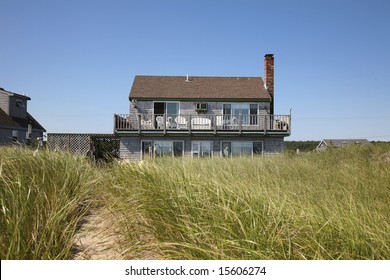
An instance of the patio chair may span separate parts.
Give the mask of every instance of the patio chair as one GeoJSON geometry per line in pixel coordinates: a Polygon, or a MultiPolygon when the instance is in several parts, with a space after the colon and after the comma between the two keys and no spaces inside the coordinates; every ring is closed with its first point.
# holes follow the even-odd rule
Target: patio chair
{"type": "Polygon", "coordinates": [[[156,119],[157,125],[157,129],[164,129],[164,120],[163,116],[157,116],[156,119]]]}
{"type": "Polygon", "coordinates": [[[180,129],[187,129],[187,121],[185,117],[179,116],[175,118],[175,122],[177,123],[177,128],[180,129]]]}

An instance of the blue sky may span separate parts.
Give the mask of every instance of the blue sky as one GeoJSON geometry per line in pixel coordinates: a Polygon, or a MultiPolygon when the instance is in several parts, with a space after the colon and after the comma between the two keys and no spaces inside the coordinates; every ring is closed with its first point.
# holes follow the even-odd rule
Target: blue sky
{"type": "Polygon", "coordinates": [[[267,1],[243,0],[212,1],[196,0],[137,1],[99,0],[88,1],[70,0],[65,1],[45,0],[28,1],[14,0],[0,0],[0,87],[30,96],[29,111],[50,132],[72,132],[113,133],[113,113],[129,113],[128,97],[135,74],[152,75],[251,76],[263,76],[263,60],[266,53],[275,53],[275,114],[288,114],[291,107],[293,116],[292,135],[285,140],[319,140],[325,138],[367,138],[371,140],[390,141],[390,0],[267,1]]]}

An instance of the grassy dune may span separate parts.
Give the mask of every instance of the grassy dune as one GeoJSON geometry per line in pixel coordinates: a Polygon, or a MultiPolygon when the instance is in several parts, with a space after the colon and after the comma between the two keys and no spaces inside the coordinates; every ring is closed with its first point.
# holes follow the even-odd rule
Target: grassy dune
{"type": "Polygon", "coordinates": [[[152,232],[156,239],[152,245],[149,239],[144,243],[141,238],[138,244],[128,250],[160,250],[167,258],[182,259],[390,259],[390,163],[385,149],[372,147],[330,151],[325,153],[298,156],[281,156],[275,157],[224,159],[164,159],[119,167],[115,175],[118,182],[115,193],[117,209],[124,214],[123,229],[127,229],[128,244],[132,244],[141,231],[152,232]]]}
{"type": "Polygon", "coordinates": [[[83,158],[64,153],[39,152],[35,157],[32,150],[17,148],[0,148],[0,155],[0,255],[1,259],[66,259],[70,258],[73,242],[72,238],[82,217],[90,206],[94,189],[98,179],[96,170],[83,158]]]}
{"type": "Polygon", "coordinates": [[[300,155],[266,156],[257,158],[213,159],[165,158],[146,162],[98,167],[79,157],[62,153],[42,152],[35,156],[31,150],[0,148],[0,259],[69,259],[71,254],[73,238],[80,221],[94,202],[98,201],[115,216],[120,225],[117,231],[123,236],[122,252],[129,258],[204,259],[390,259],[390,149],[389,145],[353,148],[300,155]]]}

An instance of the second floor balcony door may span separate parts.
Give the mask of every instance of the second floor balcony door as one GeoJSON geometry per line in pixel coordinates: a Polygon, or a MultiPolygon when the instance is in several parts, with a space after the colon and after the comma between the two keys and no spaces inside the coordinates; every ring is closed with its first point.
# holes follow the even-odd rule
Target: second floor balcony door
{"type": "Polygon", "coordinates": [[[179,103],[177,102],[154,102],[154,111],[155,127],[160,128],[162,127],[161,120],[165,113],[166,117],[166,128],[169,128],[175,125],[175,120],[179,113],[179,103]]]}

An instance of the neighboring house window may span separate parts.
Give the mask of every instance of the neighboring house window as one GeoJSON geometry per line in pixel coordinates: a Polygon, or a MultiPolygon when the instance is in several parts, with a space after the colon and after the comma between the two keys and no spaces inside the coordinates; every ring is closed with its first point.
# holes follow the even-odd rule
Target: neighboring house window
{"type": "Polygon", "coordinates": [[[16,142],[18,141],[18,130],[12,130],[12,140],[16,142]]]}
{"type": "Polygon", "coordinates": [[[179,157],[183,156],[183,152],[184,142],[182,141],[157,140],[153,141],[143,141],[141,142],[142,150],[142,157],[143,159],[148,158],[168,156],[171,157],[176,156],[174,157],[179,157]]]}
{"type": "Polygon", "coordinates": [[[221,152],[223,157],[240,156],[245,156],[262,155],[263,151],[263,142],[258,141],[254,142],[246,141],[234,141],[230,142],[226,141],[222,141],[224,142],[221,142],[221,152]]]}
{"type": "Polygon", "coordinates": [[[192,148],[191,152],[192,156],[199,157],[211,157],[213,153],[213,142],[211,141],[192,141],[191,144],[192,144],[192,148]]]}
{"type": "Polygon", "coordinates": [[[19,108],[25,108],[25,104],[24,103],[22,100],[16,100],[16,106],[19,108]]]}

